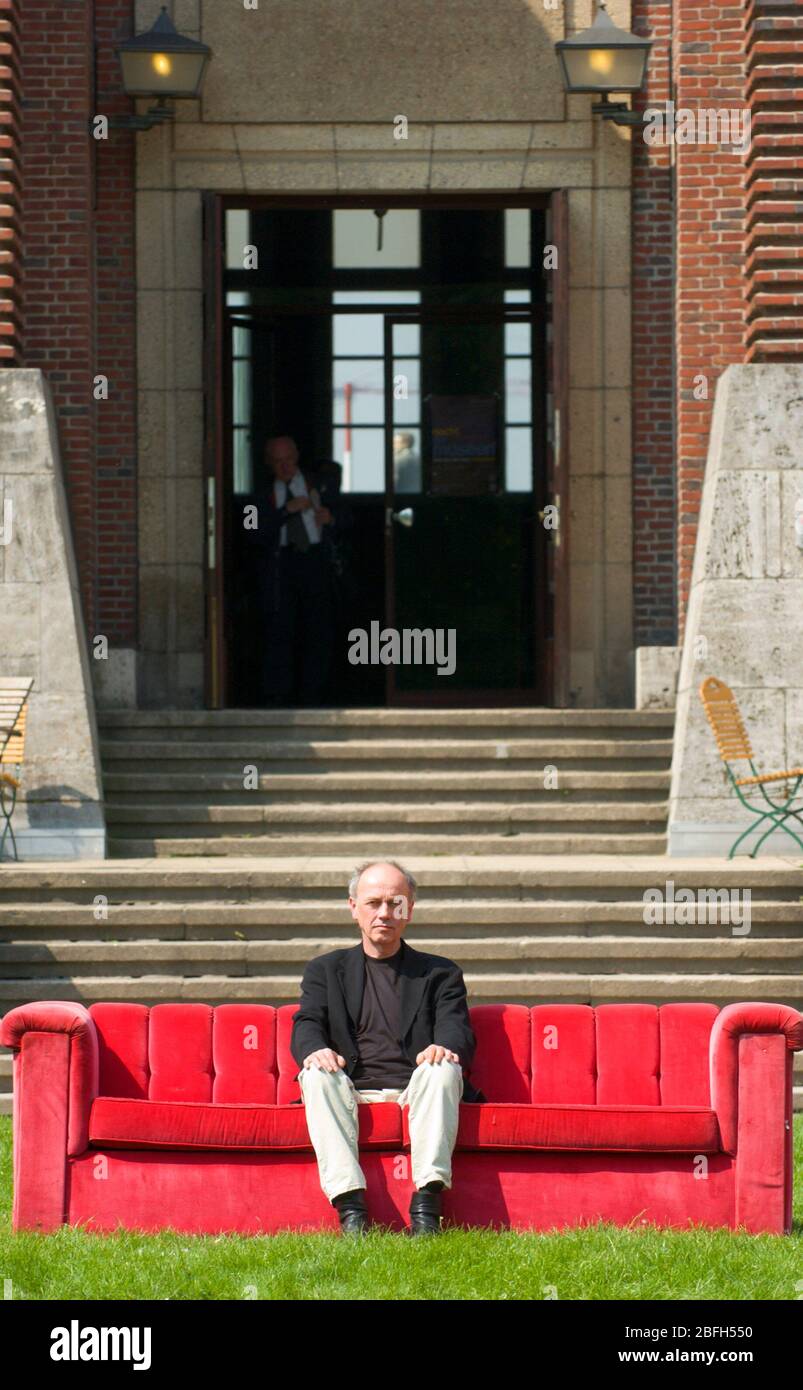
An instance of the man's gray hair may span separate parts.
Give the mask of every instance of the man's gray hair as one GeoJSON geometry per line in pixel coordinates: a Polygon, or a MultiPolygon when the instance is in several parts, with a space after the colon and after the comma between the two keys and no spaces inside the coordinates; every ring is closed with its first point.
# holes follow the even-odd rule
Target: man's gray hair
{"type": "Polygon", "coordinates": [[[387,864],[397,869],[404,877],[407,883],[410,897],[414,899],[417,886],[417,881],[413,875],[394,859],[377,859],[364,862],[356,866],[350,878],[348,887],[349,897],[356,899],[357,892],[360,878],[365,871],[379,864],[387,864]]]}

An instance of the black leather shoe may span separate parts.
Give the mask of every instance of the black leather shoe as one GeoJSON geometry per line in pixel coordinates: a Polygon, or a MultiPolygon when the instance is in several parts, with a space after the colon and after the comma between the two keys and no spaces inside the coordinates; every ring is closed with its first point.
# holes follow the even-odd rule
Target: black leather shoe
{"type": "Polygon", "coordinates": [[[365,1189],[355,1189],[339,1195],[333,1199],[333,1205],[337,1208],[339,1215],[342,1234],[363,1234],[367,1232],[370,1226],[365,1189]]]}
{"type": "Polygon", "coordinates": [[[411,1198],[409,1211],[411,1220],[410,1229],[411,1236],[430,1234],[439,1234],[441,1230],[441,1194],[440,1190],[433,1191],[426,1188],[414,1192],[411,1198]]]}

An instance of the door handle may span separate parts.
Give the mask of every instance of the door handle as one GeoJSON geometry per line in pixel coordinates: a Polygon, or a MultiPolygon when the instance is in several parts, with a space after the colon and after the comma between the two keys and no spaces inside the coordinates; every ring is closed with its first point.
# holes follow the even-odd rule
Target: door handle
{"type": "Polygon", "coordinates": [[[214,475],[207,475],[207,505],[206,512],[207,534],[207,560],[208,570],[213,571],[216,567],[216,481],[214,475]]]}
{"type": "Polygon", "coordinates": [[[414,510],[408,507],[398,512],[393,512],[392,517],[396,522],[406,528],[411,528],[414,523],[414,510]]]}

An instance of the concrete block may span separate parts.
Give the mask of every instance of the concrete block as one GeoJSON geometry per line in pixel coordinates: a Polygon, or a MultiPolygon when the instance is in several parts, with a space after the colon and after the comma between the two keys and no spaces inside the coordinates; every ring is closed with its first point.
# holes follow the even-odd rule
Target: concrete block
{"type": "Polygon", "coordinates": [[[329,0],[277,0],[257,8],[205,5],[203,35],[217,55],[206,76],[203,106],[206,121],[354,123],[355,91],[359,91],[359,109],[366,121],[379,122],[403,113],[412,122],[478,122],[500,120],[524,123],[534,119],[559,119],[563,114],[564,94],[553,45],[565,32],[561,10],[545,10],[538,0],[494,0],[492,23],[486,0],[407,0],[403,8],[364,0],[333,6],[329,0]]]}
{"type": "Polygon", "coordinates": [[[137,649],[111,647],[105,660],[91,660],[91,667],[97,708],[108,709],[135,709],[137,705],[137,649]]]}
{"type": "MultiPolygon", "coordinates": [[[[337,188],[337,168],[334,156],[327,158],[300,154],[295,156],[266,155],[262,156],[243,156],[241,162],[241,187],[247,192],[258,192],[276,190],[311,191],[332,190],[337,188]]],[[[226,183],[214,183],[215,187],[224,187],[226,183]]]]}
{"type": "Polygon", "coordinates": [[[547,152],[531,152],[524,164],[523,178],[520,185],[525,189],[541,189],[550,191],[557,188],[589,188],[597,183],[593,158],[587,154],[574,154],[569,151],[557,151],[554,155],[547,152]]]}
{"type": "Polygon", "coordinates": [[[571,478],[602,473],[605,467],[604,444],[604,425],[606,393],[598,389],[572,389],[569,394],[569,406],[570,474],[571,478]]]}
{"type": "Polygon", "coordinates": [[[432,189],[520,189],[525,168],[526,157],[524,153],[512,156],[503,155],[491,157],[479,154],[473,157],[434,152],[432,156],[430,185],[432,189]]]}
{"type": "Polygon", "coordinates": [[[603,289],[602,295],[603,377],[605,388],[618,388],[629,387],[631,383],[631,294],[629,288],[603,289]]]}
{"type": "Polygon", "coordinates": [[[602,393],[604,416],[604,470],[607,476],[624,475],[630,478],[632,470],[632,421],[630,392],[625,388],[608,388],[602,393]]]}
{"type": "Polygon", "coordinates": [[[637,647],[635,651],[636,709],[674,709],[676,704],[676,694],[681,652],[679,647],[637,647]]]}
{"type": "Polygon", "coordinates": [[[569,330],[572,346],[569,369],[570,387],[586,389],[603,386],[602,339],[600,320],[603,311],[600,292],[588,289],[570,289],[569,330]]]}
{"type": "Polygon", "coordinates": [[[353,191],[372,190],[380,187],[384,190],[427,190],[430,184],[431,170],[429,156],[422,158],[391,152],[387,154],[367,153],[357,157],[337,155],[337,185],[340,191],[353,191]]]}
{"type": "Polygon", "coordinates": [[[5,496],[13,495],[16,504],[11,541],[6,548],[0,592],[0,672],[33,676],[21,790],[13,824],[19,826],[18,851],[21,857],[60,854],[102,856],[105,852],[105,832],[93,692],[71,529],[62,474],[57,426],[49,385],[39,369],[6,369],[0,378],[0,482],[5,496]]]}
{"type": "MultiPolygon", "coordinates": [[[[803,395],[803,366],[728,367],[717,386],[678,689],[678,709],[670,801],[669,852],[696,854],[726,851],[751,818],[729,790],[724,769],[698,693],[702,679],[715,675],[731,686],[745,723],[759,771],[779,771],[800,761],[803,702],[803,653],[797,639],[803,579],[803,554],[793,545],[793,510],[801,479],[799,444],[803,395]]],[[[795,853],[793,842],[776,831],[758,852],[772,855],[795,853]]],[[[751,775],[748,762],[730,764],[738,775],[751,775]]],[[[745,843],[749,851],[757,835],[745,843]]]]}

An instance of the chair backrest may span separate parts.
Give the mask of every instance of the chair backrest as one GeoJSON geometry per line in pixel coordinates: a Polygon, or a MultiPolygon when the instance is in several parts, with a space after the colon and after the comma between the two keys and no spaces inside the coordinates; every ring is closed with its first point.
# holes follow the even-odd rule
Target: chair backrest
{"type": "Polygon", "coordinates": [[[752,760],[753,754],[752,747],[733,693],[725,683],[713,677],[708,677],[700,686],[699,693],[709,722],[714,732],[721,759],[725,761],[752,760]]]}
{"type": "Polygon", "coordinates": [[[0,677],[0,765],[18,765],[23,762],[25,733],[29,695],[33,684],[33,678],[15,677],[0,677]]]}
{"type": "MultiPolygon", "coordinates": [[[[498,1004],[471,1006],[469,1013],[478,1044],[470,1078],[491,1103],[687,1105],[710,1105],[708,1046],[711,1029],[719,1011],[713,1004],[691,1002],[666,1004],[542,1005],[498,1004]]],[[[89,1007],[99,1033],[100,1094],[142,1099],[287,1104],[299,1099],[298,1066],[288,1047],[297,1004],[280,1006],[239,1004],[213,1006],[191,1003],[145,1005],[102,1002],[89,1007]]]]}

